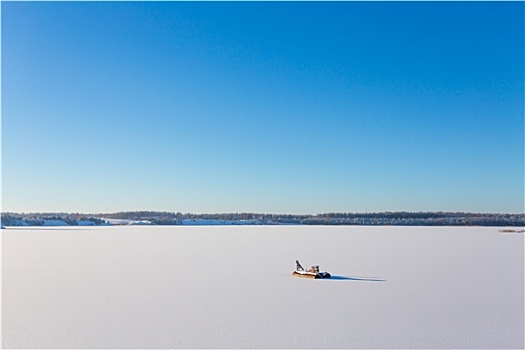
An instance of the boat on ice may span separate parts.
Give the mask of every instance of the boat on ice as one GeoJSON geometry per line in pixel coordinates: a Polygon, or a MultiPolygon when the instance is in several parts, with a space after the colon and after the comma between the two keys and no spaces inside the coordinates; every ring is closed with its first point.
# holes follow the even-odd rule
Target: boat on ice
{"type": "Polygon", "coordinates": [[[293,276],[306,278],[319,279],[331,278],[331,276],[329,272],[319,270],[319,265],[314,265],[309,269],[305,270],[299,262],[300,261],[296,260],[296,268],[292,273],[293,276]]]}

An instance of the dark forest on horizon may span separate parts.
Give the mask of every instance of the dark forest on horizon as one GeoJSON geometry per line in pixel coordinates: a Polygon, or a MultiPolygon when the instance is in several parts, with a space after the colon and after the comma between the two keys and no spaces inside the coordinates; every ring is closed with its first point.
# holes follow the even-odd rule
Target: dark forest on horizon
{"type": "Polygon", "coordinates": [[[88,214],[80,213],[15,213],[7,212],[1,214],[2,225],[9,226],[35,226],[44,225],[46,220],[62,221],[68,225],[78,225],[78,221],[91,222],[95,225],[107,224],[112,220],[126,220],[131,223],[136,222],[154,225],[183,225],[204,220],[214,221],[218,224],[230,222],[237,222],[241,224],[264,225],[294,224],[301,225],[383,225],[434,226],[525,226],[525,214],[450,212],[409,212],[405,211],[393,212],[349,213],[295,214],[238,213],[226,213],[204,214],[152,211],[124,211],[126,212],[88,214]]]}

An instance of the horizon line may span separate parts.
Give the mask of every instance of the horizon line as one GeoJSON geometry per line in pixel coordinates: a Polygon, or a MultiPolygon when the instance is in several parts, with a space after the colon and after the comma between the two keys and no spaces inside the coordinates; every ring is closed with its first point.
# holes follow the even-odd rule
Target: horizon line
{"type": "Polygon", "coordinates": [[[125,213],[137,213],[141,212],[148,213],[153,213],[180,214],[185,215],[189,214],[194,215],[223,215],[234,214],[267,215],[285,215],[308,216],[313,216],[331,214],[372,214],[395,213],[428,213],[437,214],[441,213],[446,214],[451,213],[474,214],[488,214],[511,215],[525,215],[525,212],[487,212],[465,211],[451,211],[439,210],[435,211],[429,210],[412,211],[408,210],[402,210],[368,211],[336,211],[312,213],[283,213],[261,212],[238,211],[236,212],[186,212],[178,211],[156,210],[126,210],[107,212],[85,212],[63,211],[33,211],[29,212],[5,211],[1,210],[0,214],[23,214],[27,215],[34,214],[71,214],[94,215],[107,215],[125,213]]]}

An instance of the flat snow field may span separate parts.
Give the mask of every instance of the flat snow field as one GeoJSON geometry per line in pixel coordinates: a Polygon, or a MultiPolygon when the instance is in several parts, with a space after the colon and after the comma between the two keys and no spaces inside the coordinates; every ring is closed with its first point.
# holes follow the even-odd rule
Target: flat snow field
{"type": "Polygon", "coordinates": [[[3,348],[10,348],[406,348],[524,348],[524,234],[499,234],[499,228],[450,227],[215,226],[211,227],[166,226],[8,228],[2,231],[3,258],[2,313],[3,348]],[[331,280],[314,280],[291,277],[297,258],[306,266],[317,264],[335,277],[331,280]]]}

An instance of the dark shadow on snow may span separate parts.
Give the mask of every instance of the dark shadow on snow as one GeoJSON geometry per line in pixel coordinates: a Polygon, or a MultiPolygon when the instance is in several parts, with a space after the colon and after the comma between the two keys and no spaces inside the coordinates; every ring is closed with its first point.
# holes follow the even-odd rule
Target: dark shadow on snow
{"type": "Polygon", "coordinates": [[[376,282],[385,282],[385,280],[373,277],[350,277],[333,275],[328,279],[322,279],[328,281],[332,280],[336,280],[355,281],[376,282]]]}

